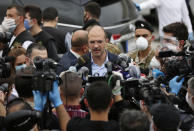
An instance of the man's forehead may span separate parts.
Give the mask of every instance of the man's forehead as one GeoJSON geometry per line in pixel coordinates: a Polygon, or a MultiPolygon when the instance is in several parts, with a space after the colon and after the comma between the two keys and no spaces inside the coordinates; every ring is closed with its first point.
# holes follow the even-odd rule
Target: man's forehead
{"type": "Polygon", "coordinates": [[[104,31],[101,27],[97,26],[93,27],[89,32],[88,35],[89,39],[91,37],[95,37],[99,36],[99,37],[103,36],[104,37],[105,36],[105,32],[104,31]]]}
{"type": "Polygon", "coordinates": [[[33,49],[31,55],[32,60],[34,57],[39,56],[43,58],[47,58],[48,57],[47,54],[47,50],[43,50],[33,49]]]}
{"type": "Polygon", "coordinates": [[[135,32],[135,34],[149,34],[150,36],[151,32],[149,30],[145,29],[136,29],[135,32]]]}
{"type": "Polygon", "coordinates": [[[7,14],[12,14],[13,16],[13,14],[16,15],[17,15],[18,12],[17,12],[16,8],[10,8],[9,10],[8,8],[6,14],[9,15],[7,14]]]}

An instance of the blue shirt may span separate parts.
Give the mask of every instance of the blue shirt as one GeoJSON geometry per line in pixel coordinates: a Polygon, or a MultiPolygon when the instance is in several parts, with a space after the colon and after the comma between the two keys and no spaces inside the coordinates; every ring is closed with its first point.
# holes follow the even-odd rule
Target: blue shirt
{"type": "Polygon", "coordinates": [[[107,72],[107,68],[105,66],[105,62],[106,64],[109,60],[108,59],[108,55],[106,55],[106,59],[104,63],[103,62],[102,66],[100,66],[94,63],[92,56],[91,56],[92,70],[92,76],[105,76],[105,75],[107,72]]]}

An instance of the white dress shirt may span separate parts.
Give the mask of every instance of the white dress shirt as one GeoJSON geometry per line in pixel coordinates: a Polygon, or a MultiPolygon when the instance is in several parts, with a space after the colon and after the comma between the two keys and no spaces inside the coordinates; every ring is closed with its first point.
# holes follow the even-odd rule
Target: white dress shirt
{"type": "Polygon", "coordinates": [[[187,6],[185,0],[149,0],[140,4],[140,7],[142,10],[145,9],[157,8],[159,23],[159,30],[160,36],[163,36],[162,28],[167,25],[176,22],[182,22],[187,26],[188,30],[189,33],[193,32],[192,29],[191,21],[190,20],[188,11],[187,6]]]}

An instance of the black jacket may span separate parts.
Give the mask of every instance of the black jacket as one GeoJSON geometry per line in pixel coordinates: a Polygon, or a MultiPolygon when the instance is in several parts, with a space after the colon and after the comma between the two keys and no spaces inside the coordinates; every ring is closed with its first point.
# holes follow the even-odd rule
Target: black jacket
{"type": "Polygon", "coordinates": [[[57,73],[58,75],[62,72],[69,69],[69,67],[73,65],[77,59],[75,55],[74,57],[74,54],[69,51],[63,55],[59,62],[60,65],[62,65],[57,68],[57,73]]]}
{"type": "Polygon", "coordinates": [[[21,45],[22,46],[25,41],[30,41],[35,42],[35,39],[31,36],[29,32],[25,30],[26,31],[21,32],[15,39],[12,43],[10,47],[9,46],[7,43],[6,46],[4,50],[3,51],[2,57],[3,56],[9,55],[8,54],[9,52],[14,45],[15,43],[16,45],[16,43],[21,45]]]}
{"type": "Polygon", "coordinates": [[[65,54],[63,53],[67,52],[67,47],[65,45],[65,39],[66,33],[53,27],[43,27],[43,30],[50,34],[52,36],[53,36],[56,42],[56,47],[58,55],[59,54],[65,54]]]}
{"type": "Polygon", "coordinates": [[[34,36],[34,37],[37,43],[41,43],[42,44],[46,47],[48,55],[48,57],[54,59],[52,60],[58,61],[59,59],[57,55],[56,44],[55,45],[55,40],[51,35],[44,31],[39,32],[37,35],[34,36]]]}

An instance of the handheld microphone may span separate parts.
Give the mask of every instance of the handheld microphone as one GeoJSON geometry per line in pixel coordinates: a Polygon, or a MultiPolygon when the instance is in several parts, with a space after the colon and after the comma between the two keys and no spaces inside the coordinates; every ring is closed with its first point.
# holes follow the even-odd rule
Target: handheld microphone
{"type": "Polygon", "coordinates": [[[89,72],[89,69],[86,67],[85,66],[81,67],[81,68],[78,72],[79,76],[83,78],[85,80],[87,80],[89,72]]]}
{"type": "Polygon", "coordinates": [[[130,57],[127,56],[127,54],[121,53],[118,57],[117,64],[123,68],[123,69],[127,68],[129,64],[131,61],[130,57]]]}
{"type": "Polygon", "coordinates": [[[84,56],[80,56],[77,60],[77,63],[73,66],[77,68],[75,69],[79,70],[81,67],[86,65],[90,60],[89,56],[87,55],[82,55],[84,56]]]}

